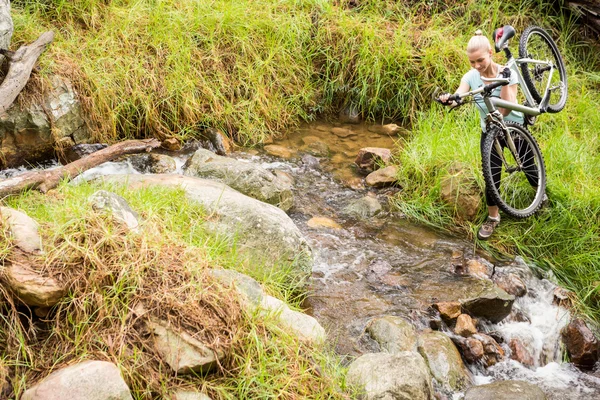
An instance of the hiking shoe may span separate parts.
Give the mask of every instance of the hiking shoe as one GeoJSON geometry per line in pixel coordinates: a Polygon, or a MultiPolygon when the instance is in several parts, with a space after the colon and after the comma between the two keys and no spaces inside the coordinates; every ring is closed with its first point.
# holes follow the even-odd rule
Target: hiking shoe
{"type": "Polygon", "coordinates": [[[488,216],[487,220],[483,223],[479,230],[477,235],[480,240],[487,240],[493,233],[495,229],[498,225],[500,222],[500,215],[496,218],[491,218],[493,217],[488,216]]]}

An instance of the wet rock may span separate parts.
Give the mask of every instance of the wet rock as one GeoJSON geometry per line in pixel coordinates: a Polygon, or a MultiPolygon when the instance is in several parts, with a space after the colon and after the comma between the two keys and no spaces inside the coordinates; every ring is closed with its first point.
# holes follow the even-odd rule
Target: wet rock
{"type": "Polygon", "coordinates": [[[82,158],[107,147],[107,144],[94,143],[94,144],[81,143],[76,145],[71,146],[65,149],[59,154],[59,158],[62,164],[67,164],[82,158]]]}
{"type": "Polygon", "coordinates": [[[441,386],[448,391],[454,392],[463,390],[470,385],[470,379],[459,353],[452,341],[448,336],[440,332],[430,332],[419,335],[418,342],[418,350],[426,362],[432,375],[441,386]]]}
{"type": "Polygon", "coordinates": [[[478,333],[472,337],[480,341],[483,347],[484,354],[483,358],[484,364],[488,367],[492,366],[496,364],[501,361],[504,357],[504,351],[494,338],[488,335],[482,333],[478,333]]]}
{"type": "Polygon", "coordinates": [[[330,152],[329,146],[325,143],[319,140],[320,141],[315,141],[301,147],[300,150],[308,153],[314,156],[319,157],[328,157],[330,152]]]}
{"type": "Polygon", "coordinates": [[[556,287],[553,293],[553,304],[555,305],[562,306],[567,308],[571,307],[573,303],[572,299],[576,298],[575,294],[571,291],[560,287],[556,287]]]}
{"type": "Polygon", "coordinates": [[[341,123],[357,124],[361,122],[360,114],[356,106],[349,105],[340,110],[339,115],[339,119],[341,123]]]}
{"type": "Polygon", "coordinates": [[[311,169],[318,169],[320,165],[320,163],[318,159],[311,155],[307,154],[303,156],[302,157],[302,162],[306,168],[311,169]]]}
{"type": "Polygon", "coordinates": [[[206,373],[215,369],[218,365],[218,359],[223,358],[224,354],[222,351],[215,352],[204,344],[186,332],[178,332],[168,326],[166,322],[155,320],[148,320],[147,325],[153,336],[156,349],[162,358],[177,375],[182,375],[198,373],[206,373]]]}
{"type": "Polygon", "coordinates": [[[198,149],[191,158],[189,158],[183,167],[184,175],[210,179],[223,183],[244,194],[264,202],[275,205],[286,212],[293,206],[293,195],[289,186],[279,179],[271,172],[257,165],[236,160],[231,158],[219,156],[205,149],[198,149]]]}
{"type": "Polygon", "coordinates": [[[370,132],[379,133],[377,134],[387,135],[391,136],[399,134],[402,130],[402,128],[401,127],[397,125],[392,123],[392,124],[381,125],[377,124],[369,126],[368,129],[370,132]]]}
{"type": "Polygon", "coordinates": [[[331,128],[331,132],[338,137],[343,138],[345,138],[357,135],[357,132],[347,128],[337,127],[331,128]]]}
{"type": "Polygon", "coordinates": [[[343,214],[351,216],[357,218],[369,218],[379,213],[383,209],[376,197],[367,195],[367,196],[361,198],[353,201],[345,207],[342,211],[343,214]]]}
{"type": "Polygon", "coordinates": [[[391,150],[384,148],[369,147],[365,147],[360,149],[358,153],[354,162],[361,169],[369,171],[373,171],[382,165],[386,164],[390,161],[391,157],[391,150]]]}
{"type": "Polygon", "coordinates": [[[477,317],[482,317],[487,319],[494,323],[499,322],[510,314],[515,298],[490,282],[490,284],[483,287],[479,293],[473,293],[471,298],[465,299],[461,299],[462,308],[467,311],[470,315],[477,317]]]}
{"type": "Polygon", "coordinates": [[[468,337],[478,332],[473,321],[469,315],[465,314],[462,314],[458,316],[454,330],[456,334],[461,335],[459,336],[468,337]]]}
{"type": "Polygon", "coordinates": [[[38,232],[39,226],[37,222],[24,213],[8,207],[0,207],[0,218],[3,225],[7,226],[15,245],[26,253],[35,254],[40,253],[42,249],[42,244],[41,237],[38,232]]]}
{"type": "Polygon", "coordinates": [[[163,148],[169,151],[177,151],[181,150],[182,146],[180,141],[176,138],[171,137],[166,139],[162,141],[161,146],[163,148]]]}
{"type": "Polygon", "coordinates": [[[368,400],[385,399],[408,400],[433,400],[433,393],[430,375],[424,360],[419,354],[412,352],[403,352],[398,354],[382,353],[374,353],[364,354],[353,362],[349,367],[346,378],[349,385],[360,388],[364,394],[362,398],[368,400]]]}
{"type": "Polygon", "coordinates": [[[322,141],[319,137],[315,136],[305,136],[301,138],[302,143],[305,145],[309,145],[313,143],[322,142],[322,141]]]}
{"type": "Polygon", "coordinates": [[[175,159],[167,155],[150,153],[141,153],[137,154],[131,155],[126,158],[131,164],[134,169],[139,172],[144,173],[162,174],[175,172],[177,167],[175,159]]]}
{"type": "Polygon", "coordinates": [[[71,83],[66,79],[55,75],[50,78],[50,88],[38,99],[30,99],[23,108],[19,102],[15,102],[0,119],[0,146],[2,153],[0,160],[0,167],[11,167],[48,159],[53,155],[55,144],[64,142],[68,146],[75,144],[84,143],[90,141],[90,133],[86,126],[78,96],[71,83]]]}
{"type": "Polygon", "coordinates": [[[457,336],[453,336],[452,340],[457,346],[467,362],[474,363],[482,359],[485,353],[484,354],[483,344],[478,340],[472,337],[466,338],[461,337],[457,336]]]}
{"type": "Polygon", "coordinates": [[[439,311],[440,315],[445,322],[450,322],[457,318],[461,313],[461,302],[440,302],[433,305],[434,308],[439,311]]]}
{"type": "Polygon", "coordinates": [[[231,152],[233,146],[231,142],[227,136],[217,129],[213,128],[209,128],[201,132],[201,136],[205,139],[209,141],[210,145],[211,146],[207,146],[208,150],[211,150],[219,155],[224,156],[231,152]]]}
{"type": "Polygon", "coordinates": [[[323,217],[312,217],[307,223],[308,226],[314,228],[321,228],[340,229],[342,228],[338,223],[329,218],[323,217]]]}
{"type": "Polygon", "coordinates": [[[179,390],[173,394],[171,399],[174,400],[211,400],[211,398],[207,395],[201,392],[179,390]]]}
{"type": "Polygon", "coordinates": [[[397,178],[398,166],[389,166],[382,169],[377,170],[371,173],[366,177],[365,181],[368,186],[377,187],[382,187],[391,186],[397,183],[397,178]]]}
{"type": "Polygon", "coordinates": [[[510,358],[519,362],[524,365],[529,366],[534,366],[534,360],[532,355],[529,351],[518,338],[512,338],[509,342],[509,347],[511,352],[510,358]]]}
{"type": "Polygon", "coordinates": [[[25,263],[10,263],[5,261],[3,276],[5,282],[8,287],[22,302],[29,306],[51,307],[56,304],[67,294],[67,287],[55,279],[39,272],[29,265],[25,263]]]}
{"type": "Polygon", "coordinates": [[[262,300],[261,307],[268,312],[276,315],[279,324],[292,332],[301,340],[312,344],[323,343],[326,338],[326,334],[324,328],[318,323],[316,319],[306,314],[292,310],[282,301],[271,296],[265,295],[262,300]]]}
{"type": "Polygon", "coordinates": [[[471,259],[466,262],[465,271],[467,274],[480,279],[488,279],[492,276],[493,270],[493,265],[487,262],[474,259],[471,259]]]}
{"type": "Polygon", "coordinates": [[[106,211],[117,221],[126,225],[128,229],[135,232],[139,231],[140,217],[129,205],[125,199],[113,193],[103,190],[99,190],[90,196],[89,201],[95,211],[106,211]]]}
{"type": "Polygon", "coordinates": [[[512,380],[507,380],[503,381],[499,381],[488,384],[478,386],[474,386],[468,389],[465,394],[464,400],[546,400],[546,397],[543,391],[535,385],[524,381],[512,380]]]}
{"type": "Polygon", "coordinates": [[[29,389],[22,395],[21,400],[62,400],[66,399],[75,400],[128,400],[132,399],[129,388],[123,379],[117,366],[109,362],[101,361],[86,361],[57,370],[29,389]]]}
{"type": "Polygon", "coordinates": [[[501,272],[493,275],[492,279],[495,284],[501,288],[506,292],[516,297],[521,297],[527,294],[527,288],[523,280],[516,275],[512,273],[507,273],[501,272]]]}
{"type": "Polygon", "coordinates": [[[567,327],[562,330],[562,338],[572,362],[577,366],[581,368],[592,368],[599,359],[600,351],[600,343],[593,333],[582,319],[578,318],[569,323],[567,327]]]}
{"type": "Polygon", "coordinates": [[[154,185],[177,188],[182,187],[188,199],[203,206],[208,214],[214,216],[203,224],[208,232],[219,236],[224,240],[235,241],[240,255],[250,255],[269,266],[276,265],[283,261],[292,262],[298,275],[305,276],[310,273],[312,266],[312,251],[305,238],[287,214],[278,208],[244,195],[219,182],[186,176],[161,174],[163,175],[114,175],[97,178],[102,181],[121,183],[131,188],[145,187],[154,185]]]}
{"type": "Polygon", "coordinates": [[[407,351],[416,351],[417,347],[417,336],[415,328],[408,322],[401,317],[391,316],[386,316],[371,320],[367,326],[366,330],[374,340],[378,342],[382,350],[395,354],[407,351]]]}
{"type": "Polygon", "coordinates": [[[290,187],[294,186],[295,181],[294,177],[290,174],[286,172],[279,170],[273,170],[273,172],[279,179],[290,187]]]}
{"type": "Polygon", "coordinates": [[[448,173],[441,178],[441,197],[444,202],[452,207],[456,215],[461,218],[468,221],[473,221],[477,215],[481,206],[482,198],[482,194],[476,183],[474,176],[469,167],[458,164],[454,164],[448,171],[448,173]]]}
{"type": "Polygon", "coordinates": [[[283,146],[271,144],[264,147],[264,150],[270,155],[281,158],[286,159],[290,159],[297,154],[294,150],[293,150],[283,146]]]}

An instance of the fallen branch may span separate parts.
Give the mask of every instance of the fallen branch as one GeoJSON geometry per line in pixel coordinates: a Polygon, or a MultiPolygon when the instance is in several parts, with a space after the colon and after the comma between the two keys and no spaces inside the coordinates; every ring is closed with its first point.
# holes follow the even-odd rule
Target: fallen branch
{"type": "Polygon", "coordinates": [[[31,72],[37,60],[46,47],[54,39],[54,34],[51,30],[42,34],[35,42],[30,45],[20,47],[17,51],[9,55],[9,68],[6,76],[4,80],[0,85],[0,116],[11,106],[18,95],[28,82],[31,72]]]}
{"type": "Polygon", "coordinates": [[[21,175],[0,181],[0,198],[21,193],[26,190],[34,189],[44,193],[58,185],[63,180],[70,180],[87,170],[103,163],[114,159],[123,155],[143,152],[147,152],[159,147],[161,143],[156,139],[148,139],[146,140],[130,140],[115,144],[61,167],[51,170],[27,172],[21,175]]]}

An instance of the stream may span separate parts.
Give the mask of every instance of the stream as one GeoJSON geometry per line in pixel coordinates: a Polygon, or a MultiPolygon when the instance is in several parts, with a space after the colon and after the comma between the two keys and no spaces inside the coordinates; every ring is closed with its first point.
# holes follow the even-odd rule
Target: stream
{"type": "MultiPolygon", "coordinates": [[[[479,328],[499,339],[506,354],[510,355],[508,344],[513,338],[518,338],[532,356],[534,365],[525,366],[509,357],[488,369],[476,364],[467,365],[476,385],[509,379],[526,380],[539,386],[551,400],[600,398],[600,374],[582,372],[571,364],[562,362],[564,357],[560,336],[560,330],[570,322],[570,312],[554,302],[555,285],[549,280],[539,276],[519,257],[509,261],[500,261],[477,249],[472,241],[438,232],[427,227],[410,222],[401,214],[387,209],[387,198],[400,188],[370,189],[364,186],[363,178],[352,162],[361,147],[395,148],[400,137],[373,132],[372,126],[331,124],[321,122],[302,126],[274,143],[291,151],[287,159],[283,159],[258,150],[246,150],[233,153],[231,157],[261,165],[265,169],[283,171],[287,179],[292,180],[296,206],[288,213],[307,239],[314,251],[314,266],[307,299],[304,305],[307,313],[315,317],[329,332],[329,338],[338,354],[349,359],[365,353],[379,351],[378,345],[365,334],[365,327],[372,318],[388,315],[400,316],[411,322],[418,330],[429,329],[431,318],[430,304],[455,300],[479,279],[459,272],[472,259],[489,269],[500,268],[514,272],[525,281],[529,293],[515,301],[511,315],[498,324],[489,324],[479,328]],[[357,218],[344,211],[350,203],[366,196],[378,200],[384,209],[373,217],[357,218]],[[333,127],[343,128],[343,136],[332,133],[333,127]]],[[[99,175],[122,173],[137,173],[128,162],[110,162],[85,172],[76,180],[91,179],[99,175]]],[[[185,154],[176,157],[179,174],[185,159],[185,154]]],[[[462,399],[462,393],[455,393],[453,399],[462,399]]],[[[10,176],[11,172],[3,172],[2,177],[10,176]]]]}

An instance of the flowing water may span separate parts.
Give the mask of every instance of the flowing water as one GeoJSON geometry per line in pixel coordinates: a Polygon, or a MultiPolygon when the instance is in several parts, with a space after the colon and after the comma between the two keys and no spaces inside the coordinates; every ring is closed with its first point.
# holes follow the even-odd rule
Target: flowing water
{"type": "MultiPolygon", "coordinates": [[[[286,160],[254,150],[234,153],[232,157],[262,165],[266,169],[282,171],[293,181],[295,206],[289,213],[313,248],[315,257],[309,296],[305,304],[307,311],[326,327],[338,353],[344,356],[356,356],[368,352],[378,351],[377,345],[364,334],[366,324],[371,318],[387,315],[401,316],[409,320],[419,329],[427,329],[430,322],[429,306],[435,302],[456,300],[481,283],[481,279],[460,273],[471,259],[490,269],[501,268],[521,276],[527,282],[528,294],[515,302],[513,314],[499,324],[483,326],[484,330],[499,339],[509,355],[508,343],[515,338],[521,342],[533,359],[533,365],[525,366],[509,358],[487,369],[477,365],[470,366],[476,384],[508,379],[523,379],[539,385],[550,399],[600,398],[600,378],[581,372],[570,364],[562,363],[560,331],[569,321],[569,311],[553,303],[555,286],[548,280],[537,278],[520,258],[503,263],[477,250],[472,241],[438,232],[410,222],[400,214],[386,208],[386,199],[400,189],[367,189],[363,183],[363,177],[352,164],[358,151],[362,147],[395,148],[401,138],[373,132],[365,125],[342,126],[322,123],[304,126],[275,143],[292,151],[286,160]],[[384,207],[380,213],[370,218],[355,218],[343,211],[351,202],[366,196],[377,199],[384,207]],[[342,135],[332,133],[333,127],[344,128],[336,130],[342,135]]],[[[99,175],[118,173],[137,173],[127,162],[108,163],[88,171],[77,179],[89,179],[99,175]]],[[[179,174],[185,157],[177,158],[179,174]]]]}

